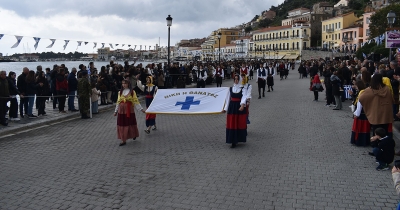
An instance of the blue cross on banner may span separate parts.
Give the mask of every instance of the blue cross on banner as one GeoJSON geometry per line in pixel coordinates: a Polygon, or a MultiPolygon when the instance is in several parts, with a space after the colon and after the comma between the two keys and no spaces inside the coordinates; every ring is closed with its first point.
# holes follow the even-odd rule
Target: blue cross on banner
{"type": "Polygon", "coordinates": [[[189,110],[191,105],[199,105],[200,103],[199,99],[198,101],[192,101],[194,100],[194,96],[187,96],[185,102],[176,102],[175,106],[177,106],[182,105],[181,110],[189,110]]]}

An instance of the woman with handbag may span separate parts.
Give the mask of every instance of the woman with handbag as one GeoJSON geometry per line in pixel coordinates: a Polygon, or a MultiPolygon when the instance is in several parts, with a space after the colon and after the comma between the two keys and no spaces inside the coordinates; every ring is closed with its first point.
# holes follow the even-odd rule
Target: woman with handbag
{"type": "Polygon", "coordinates": [[[316,74],[313,79],[312,81],[311,88],[311,89],[314,93],[314,100],[312,101],[318,101],[318,92],[322,92],[324,90],[323,88],[320,80],[318,74],[316,74]]]}

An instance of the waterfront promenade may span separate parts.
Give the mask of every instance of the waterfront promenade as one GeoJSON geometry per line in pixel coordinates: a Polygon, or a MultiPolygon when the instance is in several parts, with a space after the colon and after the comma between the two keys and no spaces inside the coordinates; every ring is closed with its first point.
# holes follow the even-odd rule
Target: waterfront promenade
{"type": "MultiPolygon", "coordinates": [[[[324,106],[326,101],[313,102],[313,94],[308,89],[310,79],[298,79],[297,71],[290,71],[289,79],[281,81],[276,76],[274,91],[266,93],[266,98],[258,99],[256,80],[249,80],[253,86],[247,142],[233,149],[225,141],[225,114],[188,116],[176,115],[157,115],[157,129],[148,135],[144,133],[146,116],[142,113],[136,113],[140,135],[136,141],[128,140],[127,145],[119,148],[116,136],[116,121],[112,110],[103,110],[92,119],[84,120],[72,118],[67,121],[61,120],[23,133],[11,132],[11,136],[0,139],[0,209],[230,209],[395,209],[399,199],[395,193],[390,171],[376,171],[376,162],[367,153],[371,148],[350,146],[352,114],[348,108],[349,102],[343,104],[344,110],[336,111],[324,106]]],[[[233,80],[223,80],[223,86],[230,86],[233,80]]],[[[325,98],[322,92],[320,99],[325,98]]]]}

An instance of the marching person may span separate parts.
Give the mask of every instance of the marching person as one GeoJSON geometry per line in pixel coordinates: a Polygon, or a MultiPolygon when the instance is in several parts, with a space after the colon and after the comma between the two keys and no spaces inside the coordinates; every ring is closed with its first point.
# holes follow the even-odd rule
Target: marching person
{"type": "Polygon", "coordinates": [[[265,89],[266,85],[267,73],[264,67],[263,68],[263,64],[260,64],[260,68],[257,71],[257,79],[256,83],[258,84],[258,91],[259,95],[258,99],[262,98],[261,97],[261,88],[262,90],[262,96],[265,97],[265,89]]]}
{"type": "Polygon", "coordinates": [[[274,88],[273,90],[274,82],[274,78],[275,72],[274,68],[270,62],[268,69],[266,70],[268,71],[267,74],[267,81],[268,91],[269,93],[271,89],[273,92],[274,88]]]}
{"type": "Polygon", "coordinates": [[[117,129],[118,139],[121,139],[122,143],[119,144],[120,147],[126,145],[126,140],[130,138],[135,140],[139,135],[135,113],[133,106],[139,111],[145,112],[140,104],[135,92],[132,89],[129,80],[124,79],[122,82],[122,86],[120,91],[118,95],[118,99],[116,105],[114,116],[118,115],[117,120],[117,129]]]}
{"type": "Polygon", "coordinates": [[[207,78],[207,76],[208,76],[206,71],[204,70],[202,65],[200,65],[200,67],[197,71],[196,73],[197,77],[197,88],[205,88],[205,82],[207,78]]]}
{"type": "Polygon", "coordinates": [[[226,135],[226,143],[232,144],[231,148],[235,148],[238,142],[246,142],[247,130],[246,118],[247,114],[245,109],[247,93],[241,84],[241,77],[238,75],[234,75],[234,83],[232,87],[230,87],[226,100],[224,110],[221,112],[226,113],[227,111],[226,135]]]}
{"type": "MultiPolygon", "coordinates": [[[[153,77],[151,76],[147,76],[146,79],[146,83],[144,86],[139,80],[137,86],[144,92],[145,96],[146,104],[146,108],[148,108],[153,100],[154,97],[158,89],[153,83],[153,77]]],[[[156,130],[156,124],[155,120],[156,118],[156,114],[146,114],[146,127],[145,132],[148,134],[150,134],[150,130],[152,126],[154,128],[151,130],[156,130]]]]}
{"type": "MultiPolygon", "coordinates": [[[[249,117],[249,109],[251,97],[252,85],[249,84],[247,78],[245,74],[243,74],[241,75],[242,79],[242,81],[241,85],[242,83],[244,90],[245,88],[247,93],[246,98],[246,107],[247,119],[246,117],[247,124],[250,124],[249,117]]],[[[265,89],[265,84],[264,85],[264,91],[265,89]]],[[[265,79],[264,82],[265,83],[265,79]]]]}
{"type": "Polygon", "coordinates": [[[247,75],[245,76],[248,77],[249,75],[249,70],[245,65],[245,63],[242,63],[242,67],[240,69],[240,75],[243,74],[247,75]]]}
{"type": "Polygon", "coordinates": [[[222,85],[222,78],[224,78],[224,71],[221,67],[221,65],[218,65],[217,69],[213,72],[213,74],[214,72],[213,77],[216,78],[217,87],[221,87],[222,85]]]}

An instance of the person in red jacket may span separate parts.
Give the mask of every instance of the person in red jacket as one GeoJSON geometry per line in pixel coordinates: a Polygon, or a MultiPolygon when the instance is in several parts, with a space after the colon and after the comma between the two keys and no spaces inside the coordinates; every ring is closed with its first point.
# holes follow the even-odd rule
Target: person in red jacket
{"type": "Polygon", "coordinates": [[[65,103],[68,92],[68,88],[67,75],[65,74],[65,70],[62,66],[61,68],[60,66],[59,73],[56,77],[56,86],[57,94],[59,105],[59,113],[66,113],[65,109],[64,111],[65,105],[65,103]]]}

